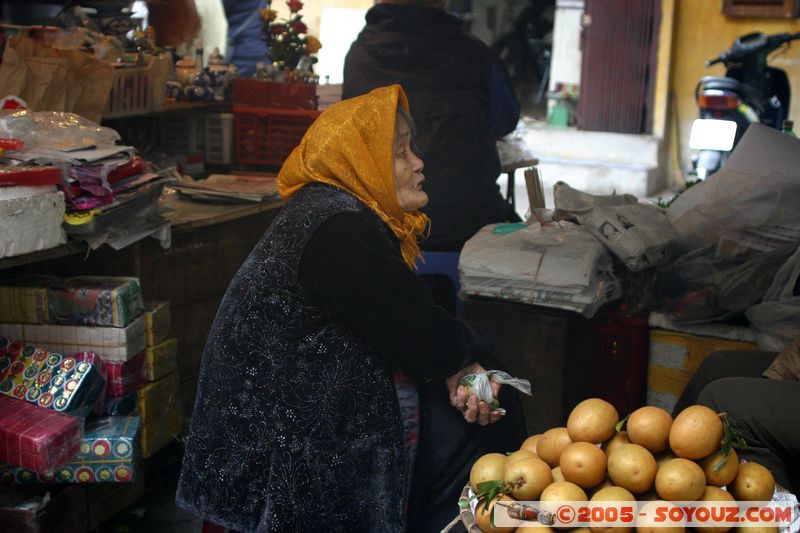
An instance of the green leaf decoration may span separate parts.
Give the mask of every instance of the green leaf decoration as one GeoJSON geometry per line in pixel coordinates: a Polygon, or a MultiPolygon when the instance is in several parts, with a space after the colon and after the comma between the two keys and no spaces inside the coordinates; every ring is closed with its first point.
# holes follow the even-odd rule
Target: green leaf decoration
{"type": "Polygon", "coordinates": [[[718,453],[723,456],[722,460],[714,466],[714,470],[718,472],[724,467],[726,463],[731,450],[735,445],[741,448],[747,449],[745,440],[735,430],[727,413],[723,412],[724,413],[718,413],[723,423],[723,440],[722,445],[718,453]]]}
{"type": "Polygon", "coordinates": [[[500,497],[501,495],[509,493],[511,489],[507,486],[503,480],[491,480],[477,484],[477,493],[467,500],[468,504],[474,499],[482,501],[484,511],[488,510],[489,504],[494,500],[500,497]]]}
{"type": "Polygon", "coordinates": [[[487,492],[491,490],[496,489],[503,486],[503,480],[493,480],[489,481],[482,482],[477,484],[477,488],[479,493],[487,492]]]}
{"type": "Polygon", "coordinates": [[[621,432],[623,427],[630,415],[631,414],[628,414],[614,426],[617,433],[621,432]]]}

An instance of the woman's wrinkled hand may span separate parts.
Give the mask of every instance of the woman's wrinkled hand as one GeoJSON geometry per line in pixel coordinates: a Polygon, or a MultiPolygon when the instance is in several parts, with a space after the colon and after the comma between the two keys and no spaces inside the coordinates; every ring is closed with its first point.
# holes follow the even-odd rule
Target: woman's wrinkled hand
{"type": "MultiPolygon", "coordinates": [[[[475,374],[487,372],[479,363],[473,363],[445,380],[449,395],[451,405],[455,408],[462,412],[464,419],[469,423],[477,423],[483,426],[496,422],[502,418],[504,412],[499,410],[492,411],[490,405],[484,401],[479,401],[476,395],[472,395],[467,399],[467,394],[463,386],[459,385],[461,378],[469,374],[475,374]]],[[[492,382],[492,393],[495,398],[499,396],[500,384],[492,382]]]]}

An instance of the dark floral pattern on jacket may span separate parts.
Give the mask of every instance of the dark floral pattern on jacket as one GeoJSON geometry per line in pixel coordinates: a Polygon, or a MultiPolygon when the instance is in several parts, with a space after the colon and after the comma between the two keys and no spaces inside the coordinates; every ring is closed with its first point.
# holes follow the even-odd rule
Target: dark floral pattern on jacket
{"type": "MultiPolygon", "coordinates": [[[[315,185],[298,191],[259,242],[232,281],[219,308],[203,356],[196,403],[187,443],[177,497],[178,504],[217,524],[243,532],[344,531],[403,531],[404,525],[405,457],[402,428],[391,371],[364,342],[334,321],[305,294],[298,281],[298,267],[304,247],[318,225],[336,213],[369,209],[349,194],[331,187],[315,185]]],[[[389,238],[388,228],[375,216],[376,227],[389,238]]]]}

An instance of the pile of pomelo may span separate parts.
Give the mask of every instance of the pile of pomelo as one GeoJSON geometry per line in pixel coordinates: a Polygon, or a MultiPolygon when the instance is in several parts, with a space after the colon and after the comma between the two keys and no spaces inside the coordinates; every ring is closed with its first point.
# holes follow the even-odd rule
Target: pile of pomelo
{"type": "MultiPolygon", "coordinates": [[[[722,416],[707,407],[696,404],[685,409],[674,418],[663,409],[651,406],[641,407],[620,424],[619,416],[613,405],[599,398],[592,398],[579,403],[569,415],[566,427],[557,427],[527,438],[518,451],[509,454],[491,453],[482,456],[473,464],[470,475],[470,486],[475,494],[480,494],[478,485],[485,482],[501,480],[506,494],[489,502],[479,501],[475,513],[476,522],[483,532],[511,532],[514,528],[494,527],[490,519],[492,506],[499,500],[534,501],[547,502],[570,501],[635,501],[654,500],[679,501],[767,501],[772,499],[775,486],[774,478],[766,467],[752,462],[740,464],[736,452],[729,446],[723,447],[725,428],[722,416]]],[[[672,531],[663,527],[651,528],[638,524],[637,532],[667,533],[672,531]]],[[[592,527],[592,532],[627,531],[633,528],[592,527]]],[[[721,533],[730,528],[703,528],[703,533],[721,533]]],[[[532,526],[515,529],[519,533],[534,531],[532,526]]],[[[535,527],[536,533],[545,533],[548,528],[535,527]]],[[[777,529],[759,528],[759,533],[777,529]]]]}

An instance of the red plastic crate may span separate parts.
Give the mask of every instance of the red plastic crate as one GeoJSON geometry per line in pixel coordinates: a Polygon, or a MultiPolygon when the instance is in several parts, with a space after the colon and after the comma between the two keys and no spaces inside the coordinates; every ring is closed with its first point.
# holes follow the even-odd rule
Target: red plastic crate
{"type": "Polygon", "coordinates": [[[613,404],[622,418],[645,404],[647,381],[647,373],[649,349],[649,327],[646,317],[626,317],[617,311],[604,309],[599,312],[593,321],[593,335],[595,359],[593,378],[595,384],[594,395],[613,404]]]}
{"type": "Polygon", "coordinates": [[[233,110],[235,116],[236,132],[236,147],[237,163],[264,165],[277,167],[281,166],[290,153],[299,143],[308,128],[321,112],[314,110],[245,107],[235,106],[233,110]]]}
{"type": "Polygon", "coordinates": [[[286,83],[242,77],[233,78],[232,91],[232,102],[234,106],[271,108],[306,109],[317,109],[318,103],[316,91],[317,85],[309,83],[286,83]]]}

